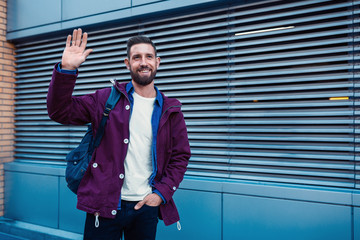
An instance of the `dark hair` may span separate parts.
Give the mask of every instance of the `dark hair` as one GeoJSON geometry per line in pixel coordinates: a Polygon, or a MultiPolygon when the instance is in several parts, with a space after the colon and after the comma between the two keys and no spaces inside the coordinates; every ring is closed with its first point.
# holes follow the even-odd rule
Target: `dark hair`
{"type": "Polygon", "coordinates": [[[155,56],[157,56],[157,51],[154,43],[148,37],[141,35],[137,35],[139,36],[135,36],[128,39],[127,44],[127,57],[130,58],[130,50],[132,46],[136,44],[140,44],[143,43],[152,45],[155,51],[155,56]]]}

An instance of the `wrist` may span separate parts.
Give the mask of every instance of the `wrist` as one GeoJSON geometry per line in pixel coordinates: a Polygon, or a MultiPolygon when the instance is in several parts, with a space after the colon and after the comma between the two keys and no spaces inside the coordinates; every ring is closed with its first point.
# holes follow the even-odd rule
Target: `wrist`
{"type": "Polygon", "coordinates": [[[76,67],[73,67],[66,64],[63,64],[62,61],[60,66],[62,70],[64,70],[73,71],[77,69],[76,67]]]}
{"type": "Polygon", "coordinates": [[[68,70],[62,69],[61,64],[58,64],[57,69],[58,72],[67,74],[71,74],[76,75],[77,73],[77,69],[75,70],[68,70]]]}
{"type": "Polygon", "coordinates": [[[153,194],[156,194],[161,200],[161,204],[165,204],[166,202],[165,198],[164,198],[160,192],[156,189],[154,191],[153,189],[153,194]]]}

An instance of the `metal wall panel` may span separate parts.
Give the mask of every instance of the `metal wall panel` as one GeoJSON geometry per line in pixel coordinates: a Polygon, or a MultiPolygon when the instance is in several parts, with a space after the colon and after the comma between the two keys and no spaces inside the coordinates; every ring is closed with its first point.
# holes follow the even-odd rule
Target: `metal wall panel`
{"type": "Polygon", "coordinates": [[[169,226],[165,226],[163,222],[159,222],[157,232],[157,239],[170,239],[174,240],[193,239],[198,239],[217,240],[222,239],[222,197],[221,193],[217,193],[197,191],[178,189],[174,195],[174,199],[180,214],[180,218],[181,230],[179,231],[176,224],[169,226]]]}
{"type": "Polygon", "coordinates": [[[360,208],[354,208],[354,213],[353,217],[354,221],[354,240],[360,240],[360,208]]]}
{"type": "MultiPolygon", "coordinates": [[[[187,172],[188,176],[214,177],[220,179],[234,179],[335,187],[340,188],[354,188],[359,181],[358,146],[358,87],[357,69],[359,9],[359,1],[270,1],[245,5],[232,5],[179,15],[164,19],[138,21],[130,25],[114,26],[98,31],[90,31],[88,45],[95,50],[81,68],[74,95],[90,93],[105,86],[110,86],[109,79],[116,77],[120,82],[129,81],[129,74],[124,65],[126,41],[132,35],[145,34],[152,38],[157,45],[159,54],[162,59],[156,80],[157,86],[169,96],[178,98],[182,102],[193,155],[187,172]]],[[[37,162],[64,165],[65,154],[80,141],[86,127],[63,126],[49,120],[46,109],[46,94],[54,63],[60,60],[66,36],[17,44],[16,151],[16,161],[37,162]]]]}
{"type": "Polygon", "coordinates": [[[27,222],[53,228],[58,228],[58,217],[59,213],[58,209],[59,199],[58,189],[59,185],[59,181],[57,176],[47,175],[41,175],[22,172],[13,172],[5,171],[5,187],[6,191],[5,198],[5,214],[6,218],[27,222]]]}
{"type": "Polygon", "coordinates": [[[334,205],[276,199],[224,194],[223,199],[224,214],[223,231],[223,240],[244,239],[252,239],[256,240],[265,239],[272,239],[285,240],[289,239],[300,240],[306,239],[311,240],[325,239],[334,240],[352,240],[352,233],[351,220],[352,212],[351,207],[347,206],[334,205]]]}
{"type": "Polygon", "coordinates": [[[7,31],[14,31],[33,27],[46,24],[57,23],[61,21],[61,0],[34,0],[30,1],[26,0],[8,0],[7,3],[7,15],[8,13],[7,31]]]}
{"type": "Polygon", "coordinates": [[[94,15],[101,14],[114,11],[125,8],[131,8],[131,0],[124,0],[120,1],[114,0],[104,0],[100,1],[94,0],[79,0],[75,1],[69,0],[62,0],[62,21],[67,21],[73,19],[94,15]]]}
{"type": "Polygon", "coordinates": [[[156,2],[163,1],[167,1],[165,0],[132,0],[132,5],[135,6],[145,4],[150,4],[156,2]]]}
{"type": "Polygon", "coordinates": [[[59,188],[59,206],[58,208],[59,212],[59,216],[58,218],[59,224],[58,228],[66,231],[75,232],[83,235],[85,224],[86,213],[80,210],[76,209],[77,202],[77,198],[75,194],[68,189],[65,179],[65,177],[59,177],[60,181],[59,188]]]}

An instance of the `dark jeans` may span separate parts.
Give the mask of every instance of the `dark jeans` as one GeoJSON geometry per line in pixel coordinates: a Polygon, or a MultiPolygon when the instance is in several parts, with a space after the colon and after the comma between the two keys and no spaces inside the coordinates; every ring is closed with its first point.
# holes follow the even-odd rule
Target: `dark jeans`
{"type": "Polygon", "coordinates": [[[118,211],[115,219],[111,219],[99,217],[99,226],[95,228],[95,216],[92,214],[87,214],[86,218],[84,234],[84,240],[120,240],[124,233],[124,240],[155,240],[157,224],[158,222],[158,213],[159,207],[153,207],[145,205],[140,210],[133,210],[137,202],[122,201],[121,206],[121,210],[118,211]]]}

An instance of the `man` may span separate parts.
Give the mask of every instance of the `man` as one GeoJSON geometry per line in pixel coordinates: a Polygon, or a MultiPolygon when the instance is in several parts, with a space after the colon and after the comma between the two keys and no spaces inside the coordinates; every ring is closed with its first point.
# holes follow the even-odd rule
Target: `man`
{"type": "MultiPolygon", "coordinates": [[[[84,239],[120,239],[123,233],[126,240],[137,239],[155,239],[158,216],[164,220],[165,225],[169,225],[179,221],[179,216],[172,197],[184,176],[190,156],[190,150],[184,118],[180,108],[181,104],[178,100],[169,98],[162,94],[154,85],[154,79],[161,60],[157,55],[155,46],[149,38],[142,36],[136,36],[128,40],[127,49],[126,67],[130,70],[131,79],[129,83],[115,83],[115,87],[121,94],[120,100],[110,114],[101,143],[95,150],[86,172],[81,182],[77,193],[78,201],[77,208],[87,212],[84,234],[84,239]]],[[[110,94],[110,88],[102,89],[88,95],[76,97],[72,95],[78,73],[78,68],[92,51],[86,48],[88,34],[79,29],[75,29],[72,36],[68,35],[61,63],[56,64],[49,88],[47,100],[48,112],[51,119],[63,124],[81,124],[92,123],[94,137],[101,119],[106,101],[110,94]]]]}

